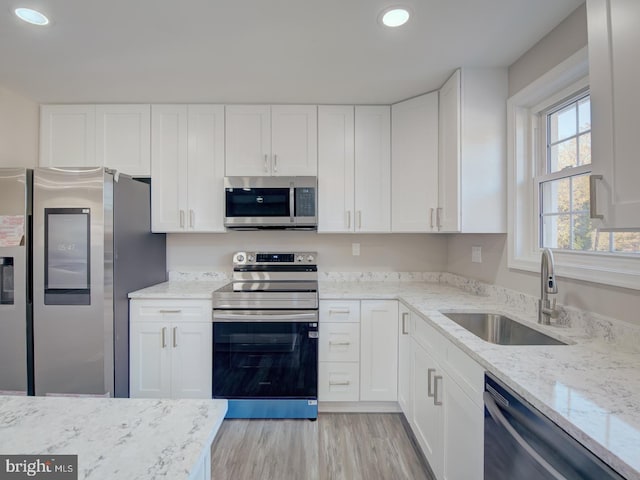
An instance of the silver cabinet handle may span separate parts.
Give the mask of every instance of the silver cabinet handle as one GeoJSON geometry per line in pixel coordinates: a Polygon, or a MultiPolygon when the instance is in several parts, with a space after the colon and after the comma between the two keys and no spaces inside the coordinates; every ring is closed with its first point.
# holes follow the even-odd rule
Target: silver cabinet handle
{"type": "Polygon", "coordinates": [[[189,214],[190,228],[194,228],[195,218],[195,213],[193,209],[189,209],[189,214]]]}
{"type": "Polygon", "coordinates": [[[330,308],[329,310],[329,314],[349,314],[350,312],[350,308],[330,308]]]}
{"type": "Polygon", "coordinates": [[[433,377],[434,381],[434,405],[439,406],[443,405],[442,404],[442,400],[438,400],[438,380],[442,380],[443,377],[440,375],[436,375],[433,377]]]}
{"type": "Polygon", "coordinates": [[[433,391],[432,390],[432,376],[434,372],[435,374],[435,369],[431,368],[430,367],[427,371],[428,375],[428,397],[433,397],[434,395],[433,391]]]}
{"type": "Polygon", "coordinates": [[[264,171],[267,172],[269,171],[268,166],[268,154],[264,154],[264,171]]]}
{"type": "Polygon", "coordinates": [[[518,443],[520,447],[540,465],[556,480],[565,480],[567,479],[552,466],[519,434],[502,413],[497,403],[489,392],[483,392],[484,404],[492,419],[497,423],[518,443]]]}
{"type": "Polygon", "coordinates": [[[173,346],[175,349],[178,345],[177,340],[177,326],[174,326],[173,329],[173,346]]]}
{"type": "Polygon", "coordinates": [[[605,215],[597,213],[597,207],[596,184],[596,180],[602,180],[604,176],[600,175],[589,175],[589,183],[590,191],[589,195],[590,205],[590,218],[595,219],[603,219],[605,215]]]}
{"type": "Polygon", "coordinates": [[[277,156],[275,153],[273,156],[274,169],[273,167],[274,173],[278,171],[277,156]]]}
{"type": "Polygon", "coordinates": [[[361,220],[362,214],[361,210],[359,210],[357,211],[358,225],[358,229],[360,229],[362,228],[362,224],[361,220]]]}
{"type": "Polygon", "coordinates": [[[438,229],[439,230],[440,230],[442,226],[441,223],[441,217],[442,207],[438,207],[436,210],[436,225],[438,229]]]}
{"type": "Polygon", "coordinates": [[[181,309],[163,309],[159,310],[159,313],[180,313],[181,311],[181,309]]]}
{"type": "Polygon", "coordinates": [[[351,345],[351,342],[334,342],[330,341],[329,344],[329,345],[338,346],[346,346],[351,345]]]}
{"type": "Polygon", "coordinates": [[[329,385],[332,386],[347,386],[351,384],[351,382],[349,381],[339,382],[335,382],[329,381],[329,385]]]}
{"type": "Polygon", "coordinates": [[[347,216],[347,229],[350,229],[351,227],[351,212],[350,210],[346,212],[347,216]]]}
{"type": "Polygon", "coordinates": [[[430,208],[430,228],[432,229],[434,228],[433,217],[434,212],[434,208],[430,208]]]}
{"type": "Polygon", "coordinates": [[[167,346],[166,341],[166,327],[163,327],[161,331],[161,340],[162,348],[164,348],[167,346]]]}
{"type": "Polygon", "coordinates": [[[409,314],[408,312],[403,312],[402,315],[402,333],[403,335],[407,335],[409,333],[406,328],[406,319],[408,318],[409,314]]]}
{"type": "Polygon", "coordinates": [[[184,210],[180,210],[180,228],[184,228],[184,219],[185,221],[184,214],[184,210]]]}

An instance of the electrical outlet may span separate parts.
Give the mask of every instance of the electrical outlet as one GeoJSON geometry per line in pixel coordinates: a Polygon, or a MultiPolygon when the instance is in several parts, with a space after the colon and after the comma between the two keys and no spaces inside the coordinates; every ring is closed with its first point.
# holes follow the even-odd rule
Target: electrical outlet
{"type": "Polygon", "coordinates": [[[480,246],[472,246],[472,250],[471,261],[475,263],[482,263],[482,247],[480,246]]]}
{"type": "Polygon", "coordinates": [[[352,243],[352,256],[359,256],[360,254],[360,244],[358,243],[352,243]]]}

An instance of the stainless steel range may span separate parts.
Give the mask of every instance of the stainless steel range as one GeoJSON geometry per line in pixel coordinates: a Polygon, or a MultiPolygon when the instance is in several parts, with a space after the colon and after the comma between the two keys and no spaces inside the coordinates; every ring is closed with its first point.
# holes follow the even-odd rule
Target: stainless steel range
{"type": "Polygon", "coordinates": [[[229,399],[227,418],[317,418],[318,321],[317,254],[313,252],[236,252],[233,257],[233,281],[213,293],[213,397],[229,399]]]}

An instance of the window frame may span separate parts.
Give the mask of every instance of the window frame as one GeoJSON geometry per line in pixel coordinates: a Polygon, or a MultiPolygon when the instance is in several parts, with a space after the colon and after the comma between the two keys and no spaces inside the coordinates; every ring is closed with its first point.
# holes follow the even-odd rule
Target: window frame
{"type": "MultiPolygon", "coordinates": [[[[539,173],[537,158],[543,141],[545,136],[540,133],[539,112],[547,109],[589,86],[587,46],[573,55],[509,98],[507,102],[508,194],[508,230],[507,265],[511,269],[540,272],[540,248],[539,243],[540,235],[539,208],[540,202],[538,185],[535,180],[539,173]]],[[[640,259],[638,255],[628,255],[617,253],[554,250],[556,273],[560,276],[589,282],[640,290],[640,259]]]]}

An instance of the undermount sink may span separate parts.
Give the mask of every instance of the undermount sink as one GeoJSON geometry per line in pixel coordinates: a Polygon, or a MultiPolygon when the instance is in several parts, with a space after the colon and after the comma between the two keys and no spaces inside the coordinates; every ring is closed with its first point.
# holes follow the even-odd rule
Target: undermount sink
{"type": "Polygon", "coordinates": [[[483,340],[494,344],[505,345],[567,345],[566,343],[526,326],[508,317],[499,314],[485,313],[454,312],[450,313],[441,312],[447,317],[455,322],[483,340]]]}

